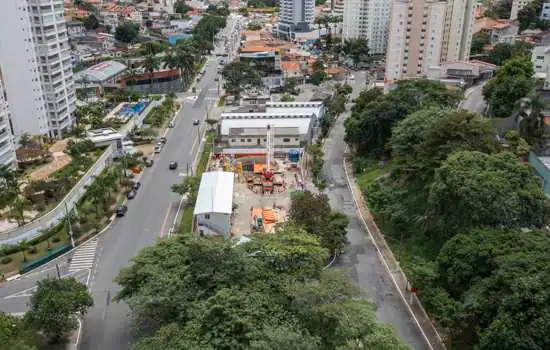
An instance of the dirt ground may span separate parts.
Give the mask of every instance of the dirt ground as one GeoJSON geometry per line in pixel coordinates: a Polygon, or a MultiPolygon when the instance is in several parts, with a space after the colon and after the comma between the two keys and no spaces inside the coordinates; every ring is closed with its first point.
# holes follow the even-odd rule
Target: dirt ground
{"type": "Polygon", "coordinates": [[[52,154],[53,160],[49,163],[41,166],[28,175],[31,181],[35,181],[47,179],[49,175],[58,170],[68,165],[71,161],[71,157],[64,152],[67,146],[67,140],[60,140],[55,143],[49,148],[49,152],[52,154]]]}

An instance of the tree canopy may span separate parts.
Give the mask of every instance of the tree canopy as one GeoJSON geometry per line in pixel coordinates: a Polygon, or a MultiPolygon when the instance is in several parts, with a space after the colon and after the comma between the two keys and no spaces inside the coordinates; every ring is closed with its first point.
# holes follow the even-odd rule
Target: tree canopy
{"type": "Polygon", "coordinates": [[[461,98],[461,94],[456,92],[447,90],[441,83],[425,80],[407,81],[398,81],[396,88],[385,95],[376,92],[361,94],[357,99],[350,118],[345,122],[346,130],[345,141],[353,147],[359,154],[379,156],[387,154],[386,144],[391,138],[393,126],[409,114],[421,108],[430,106],[453,107],[457,105],[461,98]]]}
{"type": "Polygon", "coordinates": [[[155,246],[146,248],[135,257],[131,266],[121,271],[116,281],[123,287],[116,299],[126,301],[132,310],[138,337],[135,348],[141,350],[158,348],[213,349],[319,349],[335,349],[354,341],[375,341],[384,337],[396,345],[395,349],[407,349],[388,328],[376,323],[372,307],[366,302],[356,298],[357,294],[344,275],[336,271],[322,271],[328,254],[315,237],[295,227],[286,226],[273,235],[252,237],[251,241],[237,245],[232,241],[196,240],[178,236],[160,241],[155,246]]]}
{"type": "Polygon", "coordinates": [[[238,96],[243,92],[246,87],[260,87],[262,83],[261,77],[258,72],[249,63],[242,61],[233,61],[225,66],[222,72],[223,77],[225,82],[224,87],[227,91],[238,96]]]}
{"type": "Polygon", "coordinates": [[[520,32],[526,29],[537,29],[546,30],[550,27],[550,23],[548,20],[542,19],[540,17],[542,10],[542,6],[545,0],[533,0],[521,8],[518,12],[517,16],[517,20],[519,23],[519,30],[520,32]]]}
{"type": "Polygon", "coordinates": [[[361,63],[366,63],[369,59],[369,53],[368,40],[363,37],[356,38],[346,39],[343,44],[342,49],[343,53],[351,59],[356,67],[361,63]]]}
{"type": "Polygon", "coordinates": [[[93,305],[93,299],[86,286],[73,278],[58,279],[52,278],[42,280],[37,283],[37,289],[31,298],[31,307],[25,316],[27,322],[34,327],[48,335],[55,342],[59,341],[69,331],[76,329],[77,325],[76,320],[76,313],[85,314],[88,308],[93,305]]]}
{"type": "Polygon", "coordinates": [[[456,232],[463,229],[481,226],[486,226],[510,228],[527,227],[541,227],[547,223],[549,218],[548,201],[541,189],[540,181],[533,173],[529,165],[522,164],[514,154],[503,152],[495,155],[491,155],[476,151],[461,151],[452,155],[437,169],[434,180],[430,187],[427,209],[427,214],[432,225],[438,228],[438,232],[456,232]]]}
{"type": "Polygon", "coordinates": [[[514,109],[518,101],[527,95],[534,87],[535,82],[532,77],[534,73],[532,63],[529,57],[521,56],[523,57],[514,58],[506,61],[503,67],[496,71],[494,78],[489,81],[483,88],[483,95],[489,107],[490,114],[495,117],[504,118],[511,116],[514,109]]]}
{"type": "Polygon", "coordinates": [[[527,57],[531,60],[531,54],[533,46],[532,44],[521,40],[518,40],[511,44],[507,43],[498,43],[489,51],[488,56],[488,61],[500,66],[504,64],[508,60],[512,58],[523,57],[527,57]]]}
{"type": "Polygon", "coordinates": [[[124,23],[116,27],[115,34],[115,39],[128,44],[133,42],[137,39],[139,32],[139,25],[131,22],[124,22],[124,23]]]}

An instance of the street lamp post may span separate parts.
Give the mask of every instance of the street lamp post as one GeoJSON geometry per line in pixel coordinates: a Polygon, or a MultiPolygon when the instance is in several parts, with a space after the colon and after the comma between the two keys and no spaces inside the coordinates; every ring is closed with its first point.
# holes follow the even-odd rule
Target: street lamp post
{"type": "Polygon", "coordinates": [[[71,220],[68,209],[67,202],[64,203],[65,208],[67,223],[68,221],[69,234],[71,242],[71,245],[74,249],[75,245],[73,233],[72,227],[71,220]]]}

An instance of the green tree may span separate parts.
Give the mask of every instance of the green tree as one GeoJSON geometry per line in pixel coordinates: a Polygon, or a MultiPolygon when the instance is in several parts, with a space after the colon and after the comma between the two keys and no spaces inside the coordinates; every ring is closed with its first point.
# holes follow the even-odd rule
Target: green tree
{"type": "Polygon", "coordinates": [[[450,156],[436,172],[434,180],[430,187],[427,207],[428,229],[435,231],[442,235],[480,226],[486,226],[510,228],[523,227],[543,227],[548,222],[549,214],[549,204],[540,185],[540,181],[533,173],[530,167],[520,162],[516,156],[507,152],[491,155],[475,151],[461,151],[450,156]]]}
{"type": "Polygon", "coordinates": [[[83,23],[84,27],[88,30],[94,30],[98,28],[99,28],[100,24],[98,19],[97,18],[94,14],[91,14],[84,18],[83,23]]]}
{"type": "Polygon", "coordinates": [[[505,118],[510,116],[518,101],[527,95],[534,88],[533,67],[530,58],[526,57],[519,57],[507,61],[502,68],[496,72],[494,78],[489,81],[483,88],[483,95],[488,104],[491,115],[500,118],[505,118]]]}
{"type": "Polygon", "coordinates": [[[51,278],[38,281],[36,291],[31,297],[31,302],[30,309],[25,316],[26,321],[31,325],[45,334],[50,337],[51,341],[55,343],[59,343],[65,334],[70,331],[76,329],[77,324],[76,319],[78,313],[82,315],[86,313],[89,307],[93,306],[93,299],[86,286],[73,278],[57,279],[51,278]]]}
{"type": "Polygon", "coordinates": [[[524,41],[518,40],[512,44],[504,43],[499,43],[495,45],[488,55],[488,60],[493,63],[500,66],[504,64],[508,60],[512,58],[527,57],[530,59],[533,46],[532,44],[524,41]]]}
{"type": "Polygon", "coordinates": [[[181,183],[177,184],[173,184],[171,187],[172,191],[180,195],[186,195],[187,197],[186,203],[188,206],[193,205],[196,201],[200,184],[200,178],[195,176],[186,176],[181,183]]]}
{"type": "Polygon", "coordinates": [[[387,155],[388,151],[386,144],[391,138],[393,126],[398,122],[417,110],[431,106],[455,107],[461,99],[462,95],[456,92],[447,90],[441,83],[425,80],[407,81],[399,81],[396,88],[384,96],[378,92],[366,93],[360,97],[352,111],[351,117],[347,119],[345,123],[346,131],[345,140],[357,153],[379,157],[387,155]]]}
{"type": "Polygon", "coordinates": [[[128,44],[134,42],[137,38],[139,34],[139,25],[129,22],[125,22],[118,26],[115,31],[115,39],[124,43],[128,44]]]}
{"type": "Polygon", "coordinates": [[[547,30],[549,25],[549,21],[540,19],[540,15],[542,10],[542,5],[544,2],[544,0],[534,0],[521,8],[518,12],[517,16],[517,20],[519,23],[519,31],[521,32],[526,29],[536,29],[547,30]]]}
{"type": "Polygon", "coordinates": [[[0,165],[0,208],[5,208],[11,205],[18,196],[20,192],[19,178],[16,172],[7,165],[0,165]]]}
{"type": "MultiPolygon", "coordinates": [[[[321,271],[326,254],[315,239],[308,238],[307,234],[292,227],[283,227],[274,236],[252,237],[250,242],[241,244],[205,239],[197,240],[179,236],[159,241],[155,246],[146,248],[138,254],[131,266],[123,270],[116,281],[123,287],[116,299],[126,301],[132,310],[132,318],[136,320],[138,341],[135,348],[144,350],[152,347],[198,349],[266,349],[336,349],[353,339],[381,337],[372,309],[367,303],[358,299],[358,295],[343,273],[332,271],[321,271]],[[281,233],[283,240],[276,240],[281,233]],[[138,326],[146,324],[146,330],[138,326]]],[[[387,334],[388,342],[396,342],[398,338],[387,334]]]]}
{"type": "Polygon", "coordinates": [[[158,58],[155,56],[151,54],[148,55],[144,57],[143,66],[145,70],[149,73],[150,77],[150,88],[152,91],[153,85],[154,73],[159,70],[160,66],[160,62],[158,58]]]}
{"type": "Polygon", "coordinates": [[[0,343],[5,349],[20,350],[38,350],[39,341],[34,331],[26,326],[19,317],[9,315],[4,313],[0,313],[0,343]]]}
{"type": "Polygon", "coordinates": [[[314,62],[313,67],[313,72],[309,79],[311,84],[319,86],[326,78],[326,75],[324,65],[322,61],[318,60],[314,62]]]}
{"type": "Polygon", "coordinates": [[[364,63],[368,62],[370,50],[368,46],[368,40],[362,37],[347,39],[345,39],[342,49],[343,53],[351,59],[356,68],[360,63],[364,63]]]}
{"type": "Polygon", "coordinates": [[[510,17],[512,6],[512,0],[499,0],[492,2],[488,3],[489,6],[483,15],[495,19],[507,19],[510,17]]]}
{"type": "Polygon", "coordinates": [[[229,92],[239,97],[241,92],[248,87],[259,87],[263,84],[261,78],[257,70],[253,69],[248,63],[241,61],[233,61],[225,66],[222,72],[222,75],[224,79],[224,89],[229,92]]]}
{"type": "Polygon", "coordinates": [[[495,152],[497,148],[493,128],[489,120],[462,110],[452,110],[435,108],[422,109],[408,116],[394,127],[390,143],[394,168],[394,174],[408,180],[414,179],[429,183],[433,177],[435,170],[453,153],[464,150],[475,150],[487,153],[495,152]]]}
{"type": "Polygon", "coordinates": [[[188,12],[193,10],[191,6],[190,6],[183,0],[178,0],[174,5],[174,12],[177,13],[181,14],[185,16],[188,12]]]}
{"type": "Polygon", "coordinates": [[[481,31],[474,34],[473,33],[471,47],[470,51],[470,55],[478,55],[483,53],[485,45],[489,44],[490,42],[490,34],[485,31],[481,31]]]}
{"type": "Polygon", "coordinates": [[[28,201],[25,197],[19,196],[14,199],[10,206],[10,215],[16,219],[19,226],[24,225],[26,221],[25,215],[24,215],[26,210],[27,211],[31,208],[31,204],[29,200],[28,201]]]}
{"type": "Polygon", "coordinates": [[[524,138],[527,143],[533,147],[538,152],[542,152],[547,146],[547,142],[549,137],[548,132],[548,127],[545,122],[545,116],[543,112],[548,109],[548,105],[539,92],[535,91],[531,91],[526,97],[518,101],[515,113],[519,127],[519,135],[524,138]]]}

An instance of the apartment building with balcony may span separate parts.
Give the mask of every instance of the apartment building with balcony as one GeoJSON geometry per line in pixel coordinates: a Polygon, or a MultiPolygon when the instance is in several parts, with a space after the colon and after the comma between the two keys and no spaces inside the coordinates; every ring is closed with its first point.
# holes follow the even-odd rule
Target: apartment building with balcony
{"type": "Polygon", "coordinates": [[[10,110],[14,133],[17,138],[24,133],[35,135],[47,135],[51,137],[60,137],[64,131],[71,127],[74,112],[76,108],[76,100],[67,30],[63,13],[63,0],[11,0],[4,3],[0,12],[0,66],[3,70],[6,94],[10,110]]]}
{"type": "Polygon", "coordinates": [[[11,131],[9,113],[8,104],[6,98],[5,93],[3,85],[2,73],[0,69],[0,165],[7,165],[14,169],[17,165],[13,136],[11,131]]]}
{"type": "Polygon", "coordinates": [[[38,62],[50,130],[50,136],[59,137],[72,126],[74,112],[76,108],[76,97],[68,38],[68,32],[63,14],[63,0],[28,0],[32,27],[37,50],[38,62]]]}
{"type": "Polygon", "coordinates": [[[343,29],[342,36],[343,40],[360,37],[366,38],[369,44],[370,52],[374,54],[382,54],[386,52],[388,34],[388,30],[390,18],[390,2],[386,0],[348,0],[343,3],[344,8],[343,13],[343,29]]]}
{"type": "Polygon", "coordinates": [[[5,93],[9,107],[13,129],[16,139],[24,133],[35,135],[48,135],[49,127],[43,92],[34,36],[32,30],[28,4],[26,0],[11,0],[3,2],[0,14],[0,66],[2,70],[5,93]]]}
{"type": "Polygon", "coordinates": [[[468,60],[474,24],[474,5],[473,0],[394,0],[391,7],[390,16],[389,36],[386,54],[386,80],[391,82],[402,79],[425,77],[429,68],[438,66],[443,62],[458,60],[468,60]]]}
{"type": "Polygon", "coordinates": [[[315,0],[280,0],[279,20],[277,27],[277,32],[280,37],[292,38],[294,32],[308,32],[314,23],[315,15],[315,0]]]}

